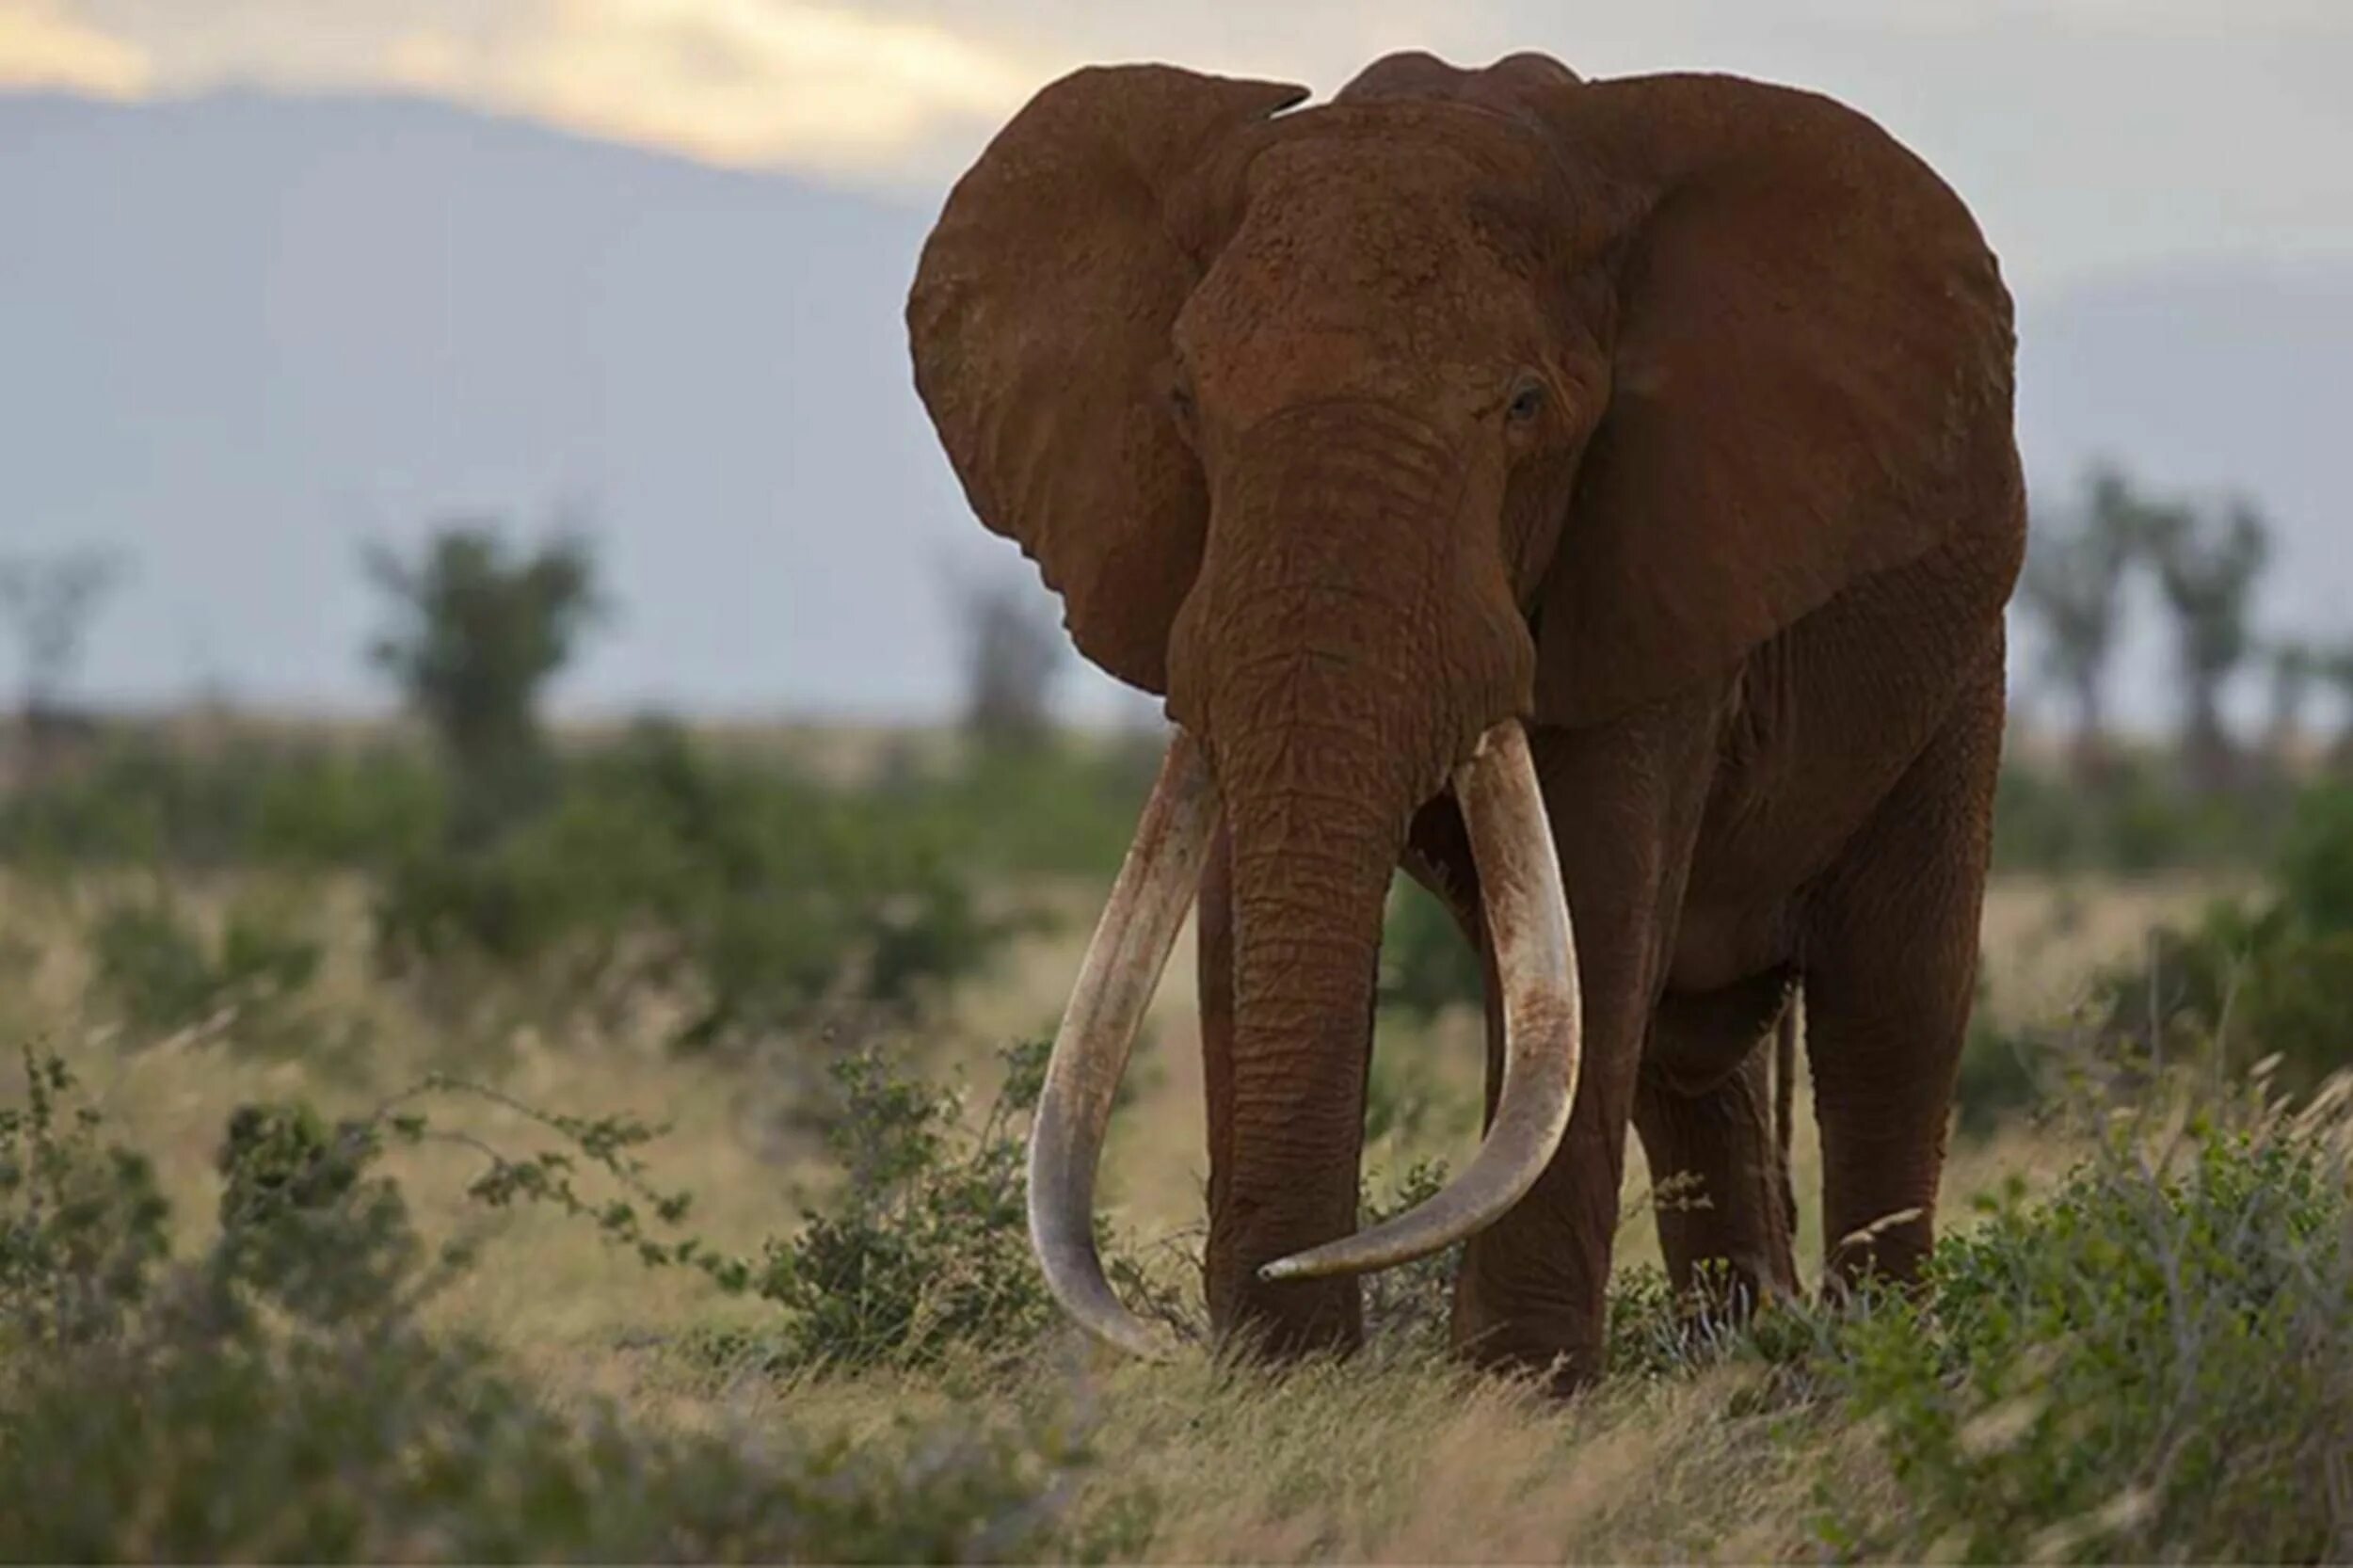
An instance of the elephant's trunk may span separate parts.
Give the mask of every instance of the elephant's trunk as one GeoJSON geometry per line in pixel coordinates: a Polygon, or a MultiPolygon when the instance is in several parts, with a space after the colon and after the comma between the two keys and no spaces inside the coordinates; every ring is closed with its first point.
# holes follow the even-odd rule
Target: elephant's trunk
{"type": "Polygon", "coordinates": [[[1504,1025],[1502,1075],[1494,1115],[1478,1154],[1461,1175],[1429,1201],[1368,1231],[1263,1265],[1262,1279],[1306,1279],[1395,1267],[1461,1240],[1499,1218],[1540,1177],[1566,1130],[1580,1070],[1582,1013],[1574,935],[1559,865],[1526,736],[1516,722],[1506,721],[1483,736],[1472,758],[1454,773],[1452,790],[1466,824],[1481,881],[1485,926],[1493,940],[1504,1025]]]}
{"type": "Polygon", "coordinates": [[[1412,805],[1384,776],[1392,771],[1369,738],[1337,728],[1285,721],[1274,734],[1229,732],[1220,739],[1220,786],[1227,804],[1232,860],[1234,1023],[1228,1057],[1212,1064],[1207,1297],[1214,1324],[1254,1324],[1276,1350],[1354,1343],[1360,1329],[1357,1290],[1348,1278],[1275,1286],[1258,1277],[1263,1265],[1345,1237],[1355,1228],[1365,1096],[1383,908],[1412,805]]]}
{"type": "Polygon", "coordinates": [[[1171,712],[1200,728],[1210,754],[1230,832],[1234,996],[1230,1048],[1209,1062],[1211,1122],[1207,1292],[1213,1323],[1252,1325],[1277,1348],[1353,1343],[1360,1330],[1357,1290],[1345,1278],[1274,1285],[1258,1277],[1262,1266],[1345,1237],[1355,1228],[1365,1091],[1384,902],[1413,810],[1443,787],[1448,769],[1487,719],[1444,679],[1455,607],[1449,603],[1446,549],[1462,470],[1445,447],[1396,412],[1358,402],[1305,404],[1259,424],[1219,468],[1204,569],[1171,645],[1171,712]]]}

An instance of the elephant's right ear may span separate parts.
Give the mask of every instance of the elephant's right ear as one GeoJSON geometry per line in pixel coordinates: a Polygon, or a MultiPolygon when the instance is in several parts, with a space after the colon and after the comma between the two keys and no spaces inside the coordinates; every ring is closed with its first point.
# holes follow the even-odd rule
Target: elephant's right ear
{"type": "Polygon", "coordinates": [[[1174,320],[1222,240],[1178,216],[1193,207],[1193,177],[1228,137],[1307,96],[1304,87],[1203,75],[1164,66],[1083,69],[1047,87],[1000,133],[954,189],[926,244],[906,307],[916,384],[975,513],[991,531],[1016,539],[1065,600],[1065,622],[1080,650],[1112,675],[1151,692],[1165,692],[1168,629],[1198,569],[1208,504],[1198,469],[1173,423],[1162,381],[1174,320]]]}

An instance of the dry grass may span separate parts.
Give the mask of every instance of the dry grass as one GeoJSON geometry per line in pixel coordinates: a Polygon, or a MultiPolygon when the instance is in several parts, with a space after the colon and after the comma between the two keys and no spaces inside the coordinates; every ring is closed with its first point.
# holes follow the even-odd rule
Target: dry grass
{"type": "MultiPolygon", "coordinates": [[[[1514,1386],[1417,1359],[1374,1353],[1344,1365],[1313,1364],[1277,1380],[1207,1367],[1099,1367],[1082,1384],[1097,1462],[1073,1505],[1080,1523],[1127,1504],[1141,1480],[1161,1506],[1144,1557],[1161,1562],[1665,1560],[1766,1560],[1803,1554],[1817,1467],[1836,1446],[1794,1447],[1772,1414],[1730,1415],[1762,1382],[1756,1369],[1728,1366],[1687,1381],[1614,1384],[1567,1408],[1514,1386]]],[[[886,1407],[929,1414],[952,1401],[928,1383],[806,1385],[775,1397],[796,1416],[858,1421],[886,1407]]],[[[1049,1400],[1082,1385],[1076,1370],[1059,1370],[1000,1397],[1049,1400]]],[[[1855,1484],[1872,1484],[1867,1460],[1855,1464],[1855,1484]]]]}
{"type": "MultiPolygon", "coordinates": [[[[784,1415],[872,1427],[957,1401],[1039,1404],[1074,1398],[1091,1416],[1099,1464],[1081,1480],[1077,1509],[1115,1514],[1141,1484],[1160,1502],[1145,1551],[1155,1560],[1776,1560],[1817,1555],[1806,1525],[1818,1489],[1884,1486],[1867,1438],[1829,1432],[1794,1445],[1758,1404],[1755,1369],[1730,1366],[1694,1380],[1616,1385],[1567,1408],[1402,1354],[1377,1352],[1345,1367],[1310,1366],[1278,1381],[1196,1365],[1157,1368],[1067,1360],[1010,1380],[987,1372],[777,1381],[698,1361],[684,1349],[686,1330],[760,1320],[759,1304],[724,1300],[683,1272],[649,1273],[577,1224],[528,1212],[490,1220],[492,1260],[440,1303],[440,1313],[504,1345],[563,1401],[599,1393],[680,1428],[784,1415]]],[[[96,1094],[119,1134],[152,1152],[180,1213],[201,1228],[216,1198],[212,1154],[229,1110],[253,1098],[303,1094],[331,1112],[360,1112],[450,1056],[456,1043],[368,976],[359,890],[342,886],[319,893],[318,925],[334,938],[322,1000],[370,1020],[377,1032],[370,1080],[358,1083],[232,1056],[202,1035],[129,1052],[83,1008],[89,963],[78,938],[95,894],[0,886],[0,1032],[46,1039],[96,1094]]],[[[697,1194],[697,1227],[713,1242],[742,1250],[790,1225],[825,1176],[808,1133],[791,1130],[782,1075],[668,1057],[649,1018],[588,1039],[516,1036],[487,1076],[528,1103],[591,1115],[629,1111],[671,1124],[651,1157],[660,1184],[697,1194]]],[[[1153,1012],[1140,1096],[1116,1124],[1106,1192],[1123,1224],[1149,1238],[1196,1225],[1204,1157],[1188,934],[1153,1012]]],[[[2020,883],[1997,888],[1986,922],[1995,1006],[2010,1014],[2053,1005],[2090,961],[2127,954],[2150,921],[2195,905],[2210,889],[2196,885],[2062,891],[2020,883]]],[[[1075,889],[1067,928],[1021,949],[925,1045],[937,1062],[985,1080],[988,1047],[1052,1018],[1084,937],[1088,892],[1075,889]]],[[[461,1200],[479,1157],[445,1143],[395,1152],[391,1162],[429,1227],[485,1224],[461,1200]]],[[[2025,1131],[1957,1151],[1946,1193],[1953,1206],[2015,1174],[2038,1185],[2057,1175],[2071,1151],[2025,1131]]],[[[1481,1050],[1474,1023],[1454,1019],[1424,1032],[1385,1029],[1381,1050],[1425,1052],[1440,1094],[1475,1104],[1481,1050]]],[[[516,1111],[463,1099],[435,1110],[436,1124],[519,1153],[542,1142],[516,1111]]],[[[1818,1252],[1817,1146],[1804,1116],[1798,1149],[1805,1253],[1818,1252]]],[[[1647,1222],[1627,1227],[1621,1259],[1657,1256],[1647,1222]]],[[[1646,1180],[1635,1145],[1627,1198],[1638,1203],[1646,1180]]],[[[1376,1148],[1376,1163],[1422,1151],[1376,1148]]]]}
{"type": "Polygon", "coordinates": [[[1258,1382],[1219,1388],[1164,1386],[1117,1428],[1112,1441],[1136,1463],[1160,1464],[1173,1494],[1222,1500],[1217,1510],[1177,1512],[1151,1545],[1160,1560],[1497,1561],[1578,1558],[1665,1560],[1699,1556],[1777,1557],[1802,1544],[1785,1531],[1802,1512],[1804,1479],[1791,1473],[1790,1448],[1773,1442],[1765,1418],[1726,1419],[1724,1412],[1754,1374],[1732,1369],[1682,1384],[1614,1388],[1564,1412],[1524,1391],[1421,1368],[1321,1367],[1280,1387],[1258,1382]],[[1753,1534],[1737,1526],[1743,1519],[1785,1527],[1753,1534]],[[1200,1426],[1189,1412],[1214,1413],[1200,1426]]]}
{"type": "Polygon", "coordinates": [[[2193,873],[2177,873],[2125,881],[2028,877],[1997,878],[1989,890],[1983,925],[1990,1007],[1997,1021],[2012,1024],[2046,1019],[2067,1012],[2083,1001],[2085,984],[2096,968],[2134,957],[2150,932],[2159,924],[2188,922],[2212,900],[2254,891],[2258,880],[2249,873],[2234,878],[2193,873]]]}

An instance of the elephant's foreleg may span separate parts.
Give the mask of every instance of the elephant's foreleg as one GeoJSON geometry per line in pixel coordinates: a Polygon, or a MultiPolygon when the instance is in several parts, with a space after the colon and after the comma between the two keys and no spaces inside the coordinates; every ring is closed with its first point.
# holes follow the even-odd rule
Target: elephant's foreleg
{"type": "MultiPolygon", "coordinates": [[[[1596,732],[1540,731],[1531,739],[1575,923],[1584,1011],[1583,1065],[1569,1129],[1543,1176],[1518,1205],[1468,1242],[1453,1304],[1452,1333],[1457,1347],[1481,1364],[1542,1371],[1562,1391],[1588,1382],[1603,1369],[1609,1269],[1618,1223],[1625,1133],[1634,1099],[1641,1047],[1664,969],[1709,775],[1715,732],[1711,708],[1656,708],[1596,732]]],[[[1488,1103],[1492,1112],[1497,1065],[1491,1042],[1488,1103]]]]}
{"type": "Polygon", "coordinates": [[[1199,1019],[1207,1120],[1209,1211],[1218,1212],[1233,1162],[1233,1057],[1236,1025],[1234,929],[1230,831],[1221,825],[1206,858],[1196,909],[1196,958],[1199,1019]]]}
{"type": "Polygon", "coordinates": [[[1653,1023],[1633,1112],[1651,1171],[1661,1247],[1672,1282],[1680,1295],[1702,1284],[1726,1306],[1752,1304],[1799,1291],[1793,1249],[1795,1216],[1786,1156],[1775,1130],[1774,1032],[1785,1012],[1796,1006],[1787,974],[1770,973],[1721,992],[1663,998],[1653,1023]],[[1729,1278],[1702,1277],[1706,1262],[1723,1265],[1729,1278]]]}
{"type": "Polygon", "coordinates": [[[1824,1242],[1830,1277],[1851,1279],[1867,1271],[1908,1279],[1930,1248],[1952,1092],[1972,1004],[2004,706],[1998,643],[1942,728],[1819,887],[1806,918],[1806,1036],[1824,1159],[1824,1242]]]}

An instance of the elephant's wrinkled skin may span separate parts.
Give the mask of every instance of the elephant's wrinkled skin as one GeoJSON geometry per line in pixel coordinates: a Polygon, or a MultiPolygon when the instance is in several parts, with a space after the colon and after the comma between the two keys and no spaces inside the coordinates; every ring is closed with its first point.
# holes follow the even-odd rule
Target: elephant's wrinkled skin
{"type": "Polygon", "coordinates": [[[1929,1248],[1950,1097],[1971,996],[2004,697],[2003,613],[2025,546],[2009,296],[1970,214],[1934,174],[1869,120],[1822,97],[1723,76],[1587,81],[1534,55],[1467,72],[1410,54],[1378,61],[1327,104],[1296,109],[1304,89],[1150,66],[1082,71],[1042,90],[959,183],[926,247],[907,308],[918,386],[977,515],[1040,563],[1080,649],[1107,671],[1156,694],[1205,753],[1225,812],[1201,887],[1200,983],[1209,1102],[1209,1302],[1220,1328],[1258,1330],[1275,1351],[1353,1344],[1362,1329],[1353,1280],[1261,1281],[1261,1265],[1353,1230],[1382,896],[1401,860],[1482,937],[1479,879],[1447,776],[1497,720],[1524,721],[1575,923],[1585,1047],[1572,1122],[1533,1189],[1468,1243],[1453,1316],[1457,1342],[1489,1363],[1551,1368],[1565,1386],[1596,1369],[1627,1122],[1657,1172],[1694,1172],[1707,1205],[1660,1217],[1673,1273],[1721,1257],[1753,1292],[1795,1288],[1785,1135],[1774,1128],[1772,1041],[1801,981],[1834,1277],[1911,1272],[1929,1248]]]}

